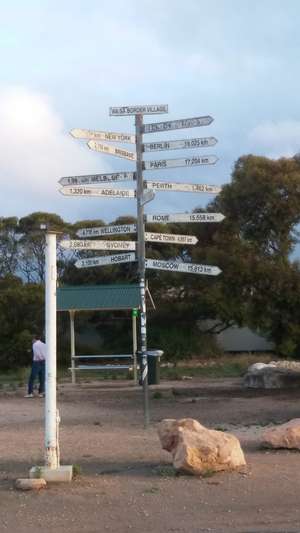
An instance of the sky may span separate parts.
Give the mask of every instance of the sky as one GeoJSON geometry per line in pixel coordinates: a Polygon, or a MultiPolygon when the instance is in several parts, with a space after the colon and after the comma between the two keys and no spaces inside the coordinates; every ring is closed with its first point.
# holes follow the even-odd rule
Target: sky
{"type": "MultiPolygon", "coordinates": [[[[211,126],[145,135],[144,142],[213,136],[219,140],[215,147],[194,150],[159,152],[145,155],[145,159],[178,158],[188,155],[216,155],[219,161],[213,166],[146,171],[143,179],[219,185],[229,182],[233,166],[239,156],[251,153],[272,157],[291,156],[300,150],[300,67],[300,4],[298,0],[172,0],[81,1],[77,0],[11,0],[0,4],[0,61],[1,67],[0,90],[0,216],[23,216],[36,211],[55,212],[69,222],[101,217],[108,224],[120,215],[136,215],[135,200],[64,197],[59,191],[58,179],[65,176],[134,170],[134,162],[90,151],[85,140],[74,140],[68,132],[73,128],[130,133],[134,133],[134,117],[109,117],[109,106],[149,104],[169,104],[168,115],[145,116],[145,122],[151,122],[209,115],[215,118],[211,126]]],[[[170,213],[187,212],[198,206],[205,206],[213,196],[193,193],[157,192],[155,200],[145,208],[150,213],[170,213]]],[[[132,188],[132,182],[118,184],[123,188],[132,188]]],[[[121,147],[133,150],[129,144],[121,147]]]]}

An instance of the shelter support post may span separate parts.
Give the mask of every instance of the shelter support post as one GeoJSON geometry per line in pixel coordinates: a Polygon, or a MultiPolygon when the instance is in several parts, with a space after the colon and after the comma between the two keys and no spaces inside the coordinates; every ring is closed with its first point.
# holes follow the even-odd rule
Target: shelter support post
{"type": "Polygon", "coordinates": [[[70,319],[70,343],[71,363],[71,376],[72,384],[76,384],[76,379],[75,362],[75,358],[74,360],[75,354],[75,324],[74,326],[75,320],[75,313],[74,309],[69,311],[70,319]]]}
{"type": "Polygon", "coordinates": [[[135,386],[137,383],[137,329],[136,314],[132,312],[132,326],[133,346],[133,363],[134,381],[135,386]]]}

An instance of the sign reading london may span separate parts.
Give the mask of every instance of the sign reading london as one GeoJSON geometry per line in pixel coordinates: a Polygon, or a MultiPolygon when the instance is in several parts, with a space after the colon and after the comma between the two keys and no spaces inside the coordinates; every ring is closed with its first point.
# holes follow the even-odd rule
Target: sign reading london
{"type": "Polygon", "coordinates": [[[205,265],[199,264],[185,263],[169,260],[170,261],[161,260],[145,259],[145,264],[146,268],[178,272],[190,273],[204,275],[210,275],[215,276],[219,275],[222,271],[218,267],[214,266],[205,265]]]}
{"type": "Polygon", "coordinates": [[[91,240],[62,240],[60,243],[61,246],[66,249],[77,250],[83,250],[81,249],[90,250],[127,250],[131,251],[136,249],[136,241],[113,241],[97,240],[99,241],[91,240]]]}
{"type": "Polygon", "coordinates": [[[165,214],[149,215],[151,214],[146,215],[146,222],[155,223],[177,223],[175,222],[184,223],[206,223],[221,222],[226,217],[220,213],[213,213],[205,212],[207,213],[173,214],[165,214]]]}
{"type": "Polygon", "coordinates": [[[130,181],[136,178],[135,172],[119,172],[115,173],[97,174],[90,175],[76,176],[72,176],[64,177],[60,178],[59,182],[62,186],[79,185],[91,185],[108,182],[126,181],[130,181]]]}
{"type": "Polygon", "coordinates": [[[109,132],[99,131],[95,131],[87,129],[83,129],[75,128],[70,131],[70,133],[74,138],[83,139],[88,139],[101,140],[115,142],[119,142],[130,143],[135,144],[136,140],[135,135],[124,133],[109,132]]]}
{"type": "Polygon", "coordinates": [[[162,105],[140,105],[132,106],[110,107],[109,112],[110,116],[122,116],[126,115],[145,114],[159,114],[168,113],[168,105],[160,104],[162,105]]]}
{"type": "Polygon", "coordinates": [[[113,198],[136,198],[136,191],[133,189],[126,189],[104,188],[98,188],[76,187],[64,187],[58,190],[60,193],[66,196],[96,197],[113,198]]]}
{"type": "Polygon", "coordinates": [[[187,149],[208,147],[213,146],[217,143],[217,139],[214,137],[207,137],[203,138],[196,138],[177,140],[146,143],[143,144],[143,151],[146,152],[159,151],[163,151],[179,149],[187,149]]]}
{"type": "Polygon", "coordinates": [[[93,140],[90,140],[87,144],[90,149],[100,152],[108,154],[127,159],[131,160],[136,161],[136,153],[126,150],[122,148],[112,146],[97,142],[93,140]]]}
{"type": "Polygon", "coordinates": [[[222,187],[218,186],[203,184],[195,184],[183,183],[171,182],[151,181],[147,180],[144,184],[146,189],[151,189],[157,191],[169,191],[180,192],[205,193],[216,194],[222,191],[222,187]]]}
{"type": "Polygon", "coordinates": [[[208,126],[212,123],[214,119],[210,116],[201,116],[203,117],[198,117],[168,121],[156,123],[145,124],[143,127],[143,133],[150,133],[159,132],[196,127],[208,126]]]}
{"type": "Polygon", "coordinates": [[[183,167],[189,167],[201,165],[208,165],[215,164],[219,159],[214,155],[208,155],[206,156],[199,156],[189,157],[177,159],[165,159],[149,161],[144,161],[143,166],[144,170],[156,170],[168,168],[183,167]]]}
{"type": "Polygon", "coordinates": [[[136,261],[135,253],[126,253],[122,254],[116,254],[109,256],[105,256],[88,258],[77,260],[74,265],[78,268],[84,268],[98,266],[102,266],[123,263],[132,262],[136,261]]]}

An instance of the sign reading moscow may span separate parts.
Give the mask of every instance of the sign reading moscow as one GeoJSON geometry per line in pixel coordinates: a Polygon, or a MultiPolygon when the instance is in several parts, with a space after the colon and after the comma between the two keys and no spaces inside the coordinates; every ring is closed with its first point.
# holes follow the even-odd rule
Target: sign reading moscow
{"type": "Polygon", "coordinates": [[[145,264],[146,268],[178,272],[190,273],[204,275],[210,275],[215,276],[219,275],[222,271],[218,267],[214,266],[205,265],[199,264],[185,263],[169,260],[170,261],[160,260],[146,259],[145,264]]]}

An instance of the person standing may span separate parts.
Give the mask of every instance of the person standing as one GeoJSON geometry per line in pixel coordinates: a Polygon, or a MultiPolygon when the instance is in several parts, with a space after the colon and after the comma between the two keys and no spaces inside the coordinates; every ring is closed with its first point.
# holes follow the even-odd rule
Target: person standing
{"type": "Polygon", "coordinates": [[[39,381],[39,397],[44,397],[45,389],[45,370],[46,350],[46,346],[44,342],[42,342],[40,336],[35,336],[32,341],[32,347],[33,355],[32,366],[30,375],[28,383],[28,393],[24,396],[27,398],[34,398],[33,390],[35,381],[38,377],[39,381]]]}

